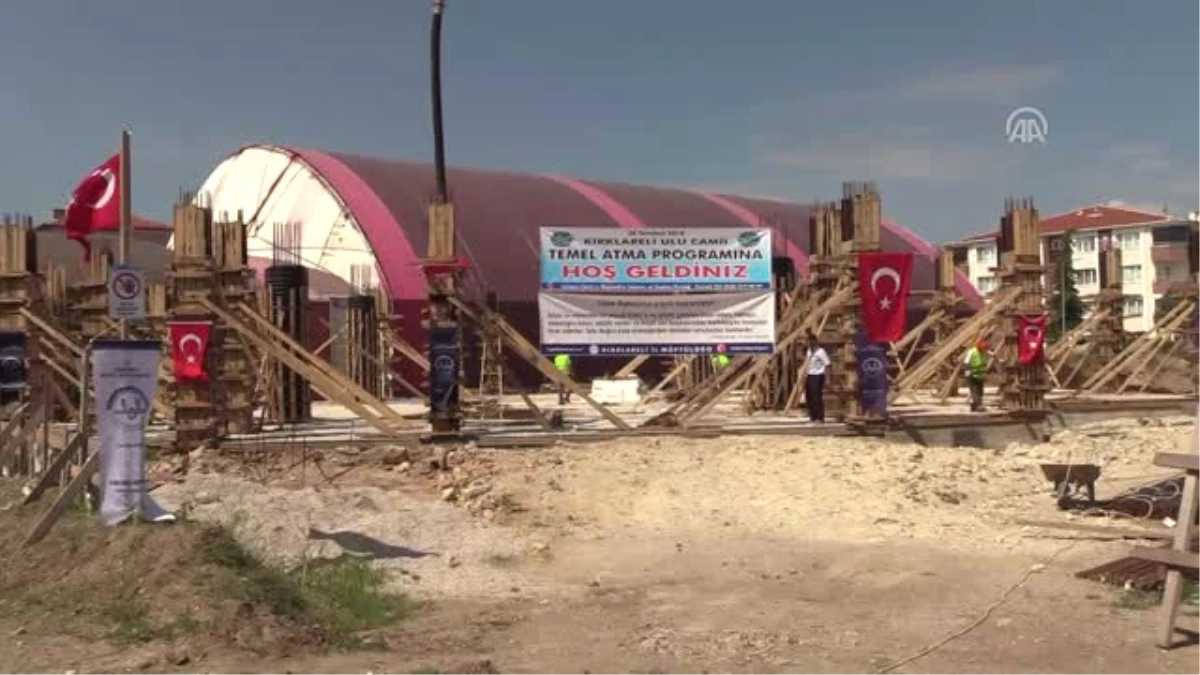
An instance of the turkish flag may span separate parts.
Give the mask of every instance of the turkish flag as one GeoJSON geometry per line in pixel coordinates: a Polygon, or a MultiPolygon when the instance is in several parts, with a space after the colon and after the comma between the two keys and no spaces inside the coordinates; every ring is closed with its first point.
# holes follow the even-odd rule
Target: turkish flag
{"type": "Polygon", "coordinates": [[[115,154],[82,179],[75,189],[67,205],[63,226],[68,238],[79,242],[84,248],[85,261],[90,258],[90,234],[96,231],[120,229],[120,154],[115,154]]]}
{"type": "Polygon", "coordinates": [[[1018,349],[1018,362],[1023,365],[1032,365],[1044,362],[1045,336],[1048,316],[1044,313],[1040,315],[1020,315],[1019,320],[1018,337],[1017,341],[1018,349]]]}
{"type": "Polygon", "coordinates": [[[211,322],[170,322],[169,327],[169,336],[171,341],[174,373],[177,382],[188,381],[208,382],[209,374],[205,369],[206,352],[211,333],[211,322]]]}
{"type": "Polygon", "coordinates": [[[864,328],[869,342],[893,342],[902,338],[906,330],[906,320],[907,304],[910,292],[913,263],[913,254],[906,252],[873,252],[858,254],[858,275],[864,328]]]}

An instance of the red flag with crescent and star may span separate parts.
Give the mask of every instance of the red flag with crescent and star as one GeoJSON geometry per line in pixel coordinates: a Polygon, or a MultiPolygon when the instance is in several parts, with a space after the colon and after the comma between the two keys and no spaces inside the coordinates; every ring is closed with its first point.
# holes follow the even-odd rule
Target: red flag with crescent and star
{"type": "Polygon", "coordinates": [[[120,154],[115,154],[82,179],[73,192],[70,200],[67,205],[63,226],[68,238],[79,242],[84,248],[85,261],[90,258],[90,236],[93,232],[107,230],[117,230],[120,226],[120,154]]]}
{"type": "Polygon", "coordinates": [[[209,374],[205,368],[206,354],[211,332],[211,322],[169,322],[169,337],[171,341],[174,373],[176,381],[195,381],[208,382],[209,374]]]}
{"type": "Polygon", "coordinates": [[[906,330],[907,304],[910,292],[913,263],[913,254],[908,252],[865,252],[858,255],[858,274],[864,329],[868,340],[872,342],[893,342],[902,338],[906,330]]]}
{"type": "Polygon", "coordinates": [[[1037,315],[1023,315],[1019,316],[1018,337],[1018,362],[1023,365],[1032,365],[1042,363],[1045,355],[1044,350],[1045,345],[1046,329],[1048,318],[1047,314],[1037,315]]]}

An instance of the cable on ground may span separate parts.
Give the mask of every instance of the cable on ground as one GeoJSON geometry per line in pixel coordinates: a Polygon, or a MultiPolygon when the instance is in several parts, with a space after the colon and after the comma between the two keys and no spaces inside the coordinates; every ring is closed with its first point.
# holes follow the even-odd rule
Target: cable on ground
{"type": "Polygon", "coordinates": [[[993,612],[1004,604],[1014,592],[1024,585],[1033,575],[1046,569],[1052,561],[1078,543],[1073,541],[1053,553],[1042,562],[1031,566],[1018,581],[1006,589],[999,599],[987,607],[980,616],[959,630],[924,648],[875,672],[880,675],[891,672],[896,669],[929,655],[953,641],[966,635],[986,622],[993,612]]]}

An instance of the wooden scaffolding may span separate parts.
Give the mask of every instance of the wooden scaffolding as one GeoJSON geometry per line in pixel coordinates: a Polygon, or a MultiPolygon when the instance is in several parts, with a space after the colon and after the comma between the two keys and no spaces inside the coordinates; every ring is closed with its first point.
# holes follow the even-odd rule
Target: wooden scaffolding
{"type": "MultiPolygon", "coordinates": [[[[38,273],[36,236],[30,216],[5,216],[0,223],[0,330],[25,335],[23,342],[26,360],[25,387],[17,392],[4,392],[4,399],[0,399],[0,471],[5,475],[26,475],[40,471],[47,463],[50,450],[48,432],[51,401],[49,394],[49,374],[40,350],[40,327],[29,318],[41,301],[41,283],[38,273]]],[[[16,370],[18,363],[5,364],[16,370]]]]}
{"type": "MultiPolygon", "coordinates": [[[[1022,365],[1017,362],[1015,338],[1021,315],[1041,315],[1044,310],[1041,284],[1043,269],[1040,263],[1037,213],[1031,199],[1008,199],[1001,223],[999,244],[1000,266],[996,271],[1000,284],[982,311],[963,321],[947,335],[935,342],[915,365],[903,369],[894,383],[889,398],[893,400],[905,395],[912,396],[934,382],[940,384],[937,394],[942,402],[949,398],[962,372],[962,356],[966,348],[981,337],[988,338],[997,353],[1002,405],[1012,411],[1042,411],[1045,407],[1045,394],[1049,388],[1046,364],[1022,365]]],[[[943,260],[939,263],[942,279],[939,285],[947,284],[950,262],[943,260]]],[[[942,321],[944,330],[950,330],[952,325],[949,313],[942,321]]]]}
{"type": "MultiPolygon", "coordinates": [[[[1079,325],[1061,334],[1058,340],[1047,349],[1047,362],[1058,385],[1066,389],[1077,388],[1082,384],[1081,375],[1093,371],[1109,362],[1118,355],[1129,341],[1124,329],[1123,309],[1125,297],[1122,290],[1122,255],[1120,249],[1109,246],[1100,251],[1099,279],[1100,291],[1096,296],[1094,308],[1079,325]]],[[[1066,313],[1060,308],[1060,315],[1066,313]]]]}
{"type": "Polygon", "coordinates": [[[1045,271],[1041,263],[1038,213],[1031,198],[1014,198],[1007,201],[1005,214],[1002,218],[999,251],[1001,266],[998,274],[1000,287],[1015,289],[1014,299],[1002,310],[999,327],[1000,335],[997,353],[1002,373],[1000,391],[1002,406],[1011,412],[1045,410],[1045,395],[1051,388],[1045,363],[1019,364],[1017,339],[1021,316],[1041,316],[1045,312],[1042,285],[1045,271]]]}

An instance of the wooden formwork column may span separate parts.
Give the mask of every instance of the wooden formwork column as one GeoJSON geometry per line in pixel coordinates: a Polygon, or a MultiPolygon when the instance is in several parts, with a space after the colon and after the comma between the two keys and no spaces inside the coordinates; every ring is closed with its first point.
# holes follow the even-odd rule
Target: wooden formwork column
{"type": "Polygon", "coordinates": [[[116,337],[109,332],[111,321],[108,314],[108,273],[113,264],[113,256],[111,251],[106,249],[93,253],[90,260],[84,264],[84,273],[82,281],[77,285],[77,303],[72,307],[78,318],[81,342],[85,345],[91,340],[103,334],[116,337]]]}
{"type": "MultiPolygon", "coordinates": [[[[216,318],[202,302],[217,300],[217,279],[213,254],[211,209],[186,203],[175,206],[173,217],[174,236],[167,282],[168,316],[171,321],[212,322],[212,330],[205,360],[205,371],[211,374],[220,373],[223,339],[216,318]]],[[[221,401],[218,388],[211,383],[195,381],[176,381],[173,386],[176,441],[176,451],[183,453],[189,452],[218,436],[221,401]]]]}
{"type": "Polygon", "coordinates": [[[155,399],[164,406],[169,407],[174,399],[175,384],[172,366],[172,356],[173,348],[170,342],[167,323],[170,318],[168,308],[168,292],[165,284],[148,284],[147,289],[147,302],[146,329],[149,335],[161,340],[160,357],[158,372],[158,388],[155,399]]]}
{"type": "MultiPolygon", "coordinates": [[[[833,325],[824,342],[831,361],[827,387],[826,408],[827,416],[840,421],[861,416],[858,392],[856,341],[861,325],[861,296],[856,290],[849,301],[839,304],[827,325],[833,325]]],[[[845,287],[857,289],[858,253],[880,251],[881,205],[879,193],[872,182],[848,182],[843,184],[843,195],[840,207],[841,237],[837,260],[837,272],[841,282],[845,287]]]]}
{"type": "Polygon", "coordinates": [[[369,295],[356,295],[347,298],[347,374],[354,382],[374,396],[381,397],[379,372],[380,356],[380,346],[379,321],[375,296],[369,295]]]}
{"type": "MultiPolygon", "coordinates": [[[[842,206],[836,202],[820,202],[812,205],[809,222],[811,297],[811,306],[815,306],[833,294],[841,281],[839,265],[842,243],[842,206]]],[[[834,346],[840,340],[840,329],[835,316],[830,316],[817,332],[817,338],[825,347],[831,359],[836,359],[834,346]]],[[[826,397],[827,416],[836,418],[842,401],[840,392],[826,397]]],[[[836,392],[831,368],[827,377],[827,386],[832,394],[836,392]]],[[[807,373],[798,373],[798,377],[803,381],[807,373]]]]}
{"type": "Polygon", "coordinates": [[[377,285],[372,291],[376,309],[376,320],[377,328],[376,335],[379,359],[378,380],[373,391],[377,391],[380,398],[386,401],[391,398],[390,384],[393,378],[392,371],[392,360],[393,356],[392,341],[389,337],[393,334],[393,318],[390,302],[384,289],[381,285],[377,285]]]}
{"type": "MultiPolygon", "coordinates": [[[[0,428],[4,427],[8,415],[27,402],[32,408],[48,402],[48,398],[38,398],[47,392],[49,375],[41,353],[40,342],[41,336],[37,326],[24,317],[23,310],[33,311],[40,302],[40,280],[38,275],[37,242],[31,218],[6,216],[0,226],[0,330],[23,332],[26,337],[26,388],[12,402],[0,401],[0,428]]],[[[14,452],[5,452],[7,459],[3,468],[7,473],[27,473],[38,467],[46,448],[38,452],[23,442],[14,452]]],[[[6,443],[19,442],[10,438],[6,443]]],[[[32,417],[26,417],[26,425],[32,417]]]]}
{"type": "MultiPolygon", "coordinates": [[[[233,329],[219,322],[215,326],[211,340],[217,347],[221,356],[216,375],[220,405],[218,424],[223,433],[245,433],[252,430],[257,378],[257,360],[251,347],[233,329]]],[[[236,219],[217,222],[212,224],[213,268],[218,294],[217,301],[224,307],[235,307],[242,303],[255,307],[256,301],[253,284],[254,276],[248,265],[247,230],[241,212],[237,212],[236,219]]]]}
{"type": "Polygon", "coordinates": [[[1097,297],[1095,311],[1102,313],[1102,318],[1096,322],[1089,339],[1093,346],[1088,356],[1102,363],[1106,363],[1117,356],[1125,347],[1123,278],[1121,250],[1110,245],[1100,251],[1099,280],[1101,291],[1097,297]]]}
{"type": "MultiPolygon", "coordinates": [[[[504,370],[503,337],[499,330],[492,323],[479,327],[479,336],[481,343],[481,355],[479,392],[482,397],[498,397],[503,395],[503,374],[504,370]]],[[[488,308],[494,312],[499,312],[500,308],[497,295],[493,292],[487,292],[486,303],[488,308]]]]}
{"type": "Polygon", "coordinates": [[[841,214],[840,207],[836,202],[814,203],[810,208],[809,229],[810,252],[809,265],[812,288],[819,292],[833,292],[838,282],[835,259],[840,248],[841,236],[841,214]]]}
{"type": "MultiPolygon", "coordinates": [[[[271,323],[301,345],[307,343],[308,329],[307,313],[308,283],[308,269],[301,265],[292,264],[288,265],[273,265],[265,273],[271,323]]],[[[303,375],[281,362],[277,362],[274,367],[274,378],[277,399],[275,409],[279,411],[281,422],[296,423],[310,420],[312,399],[310,385],[303,375]]]]}
{"type": "Polygon", "coordinates": [[[1040,315],[1045,311],[1043,295],[1044,268],[1041,264],[1038,213],[1030,198],[1008,199],[1005,215],[1002,219],[999,251],[1001,260],[1000,288],[1019,288],[1019,295],[1004,311],[1001,323],[1002,345],[998,353],[1002,370],[1001,397],[1003,406],[1010,411],[1045,411],[1045,394],[1050,388],[1045,364],[1023,365],[1017,361],[1017,341],[1021,315],[1040,315]]]}
{"type": "Polygon", "coordinates": [[[42,270],[43,288],[43,306],[49,319],[61,326],[69,333],[71,308],[68,300],[69,294],[66,279],[66,268],[50,263],[42,270]]]}
{"type": "MultiPolygon", "coordinates": [[[[931,327],[933,344],[940,344],[958,329],[957,311],[961,300],[958,294],[956,282],[956,270],[953,257],[953,251],[943,248],[938,253],[935,271],[935,294],[929,306],[929,311],[938,313],[940,317],[931,327]]],[[[955,367],[948,363],[943,363],[939,377],[947,383],[945,389],[950,397],[958,394],[959,379],[955,367]]]]}
{"type": "Polygon", "coordinates": [[[692,392],[696,391],[712,380],[716,373],[710,358],[696,356],[694,357],[675,357],[675,366],[684,368],[681,373],[676,379],[676,394],[685,396],[692,392]]]}
{"type": "MultiPolygon", "coordinates": [[[[771,365],[751,383],[748,394],[748,409],[753,410],[785,410],[790,394],[797,384],[798,369],[804,358],[804,345],[795,342],[777,351],[772,357],[771,365]]],[[[772,271],[775,294],[775,316],[777,333],[784,330],[784,321],[790,308],[790,303],[802,301],[797,293],[799,282],[793,261],[787,257],[774,257],[772,261],[772,271]]]]}
{"type": "MultiPolygon", "coordinates": [[[[474,409],[479,419],[499,419],[503,417],[504,374],[506,370],[503,337],[502,333],[494,322],[485,322],[476,327],[479,344],[479,376],[478,391],[480,398],[479,405],[474,409]]],[[[485,299],[486,305],[491,312],[500,313],[498,296],[493,292],[488,292],[485,299]]]]}

